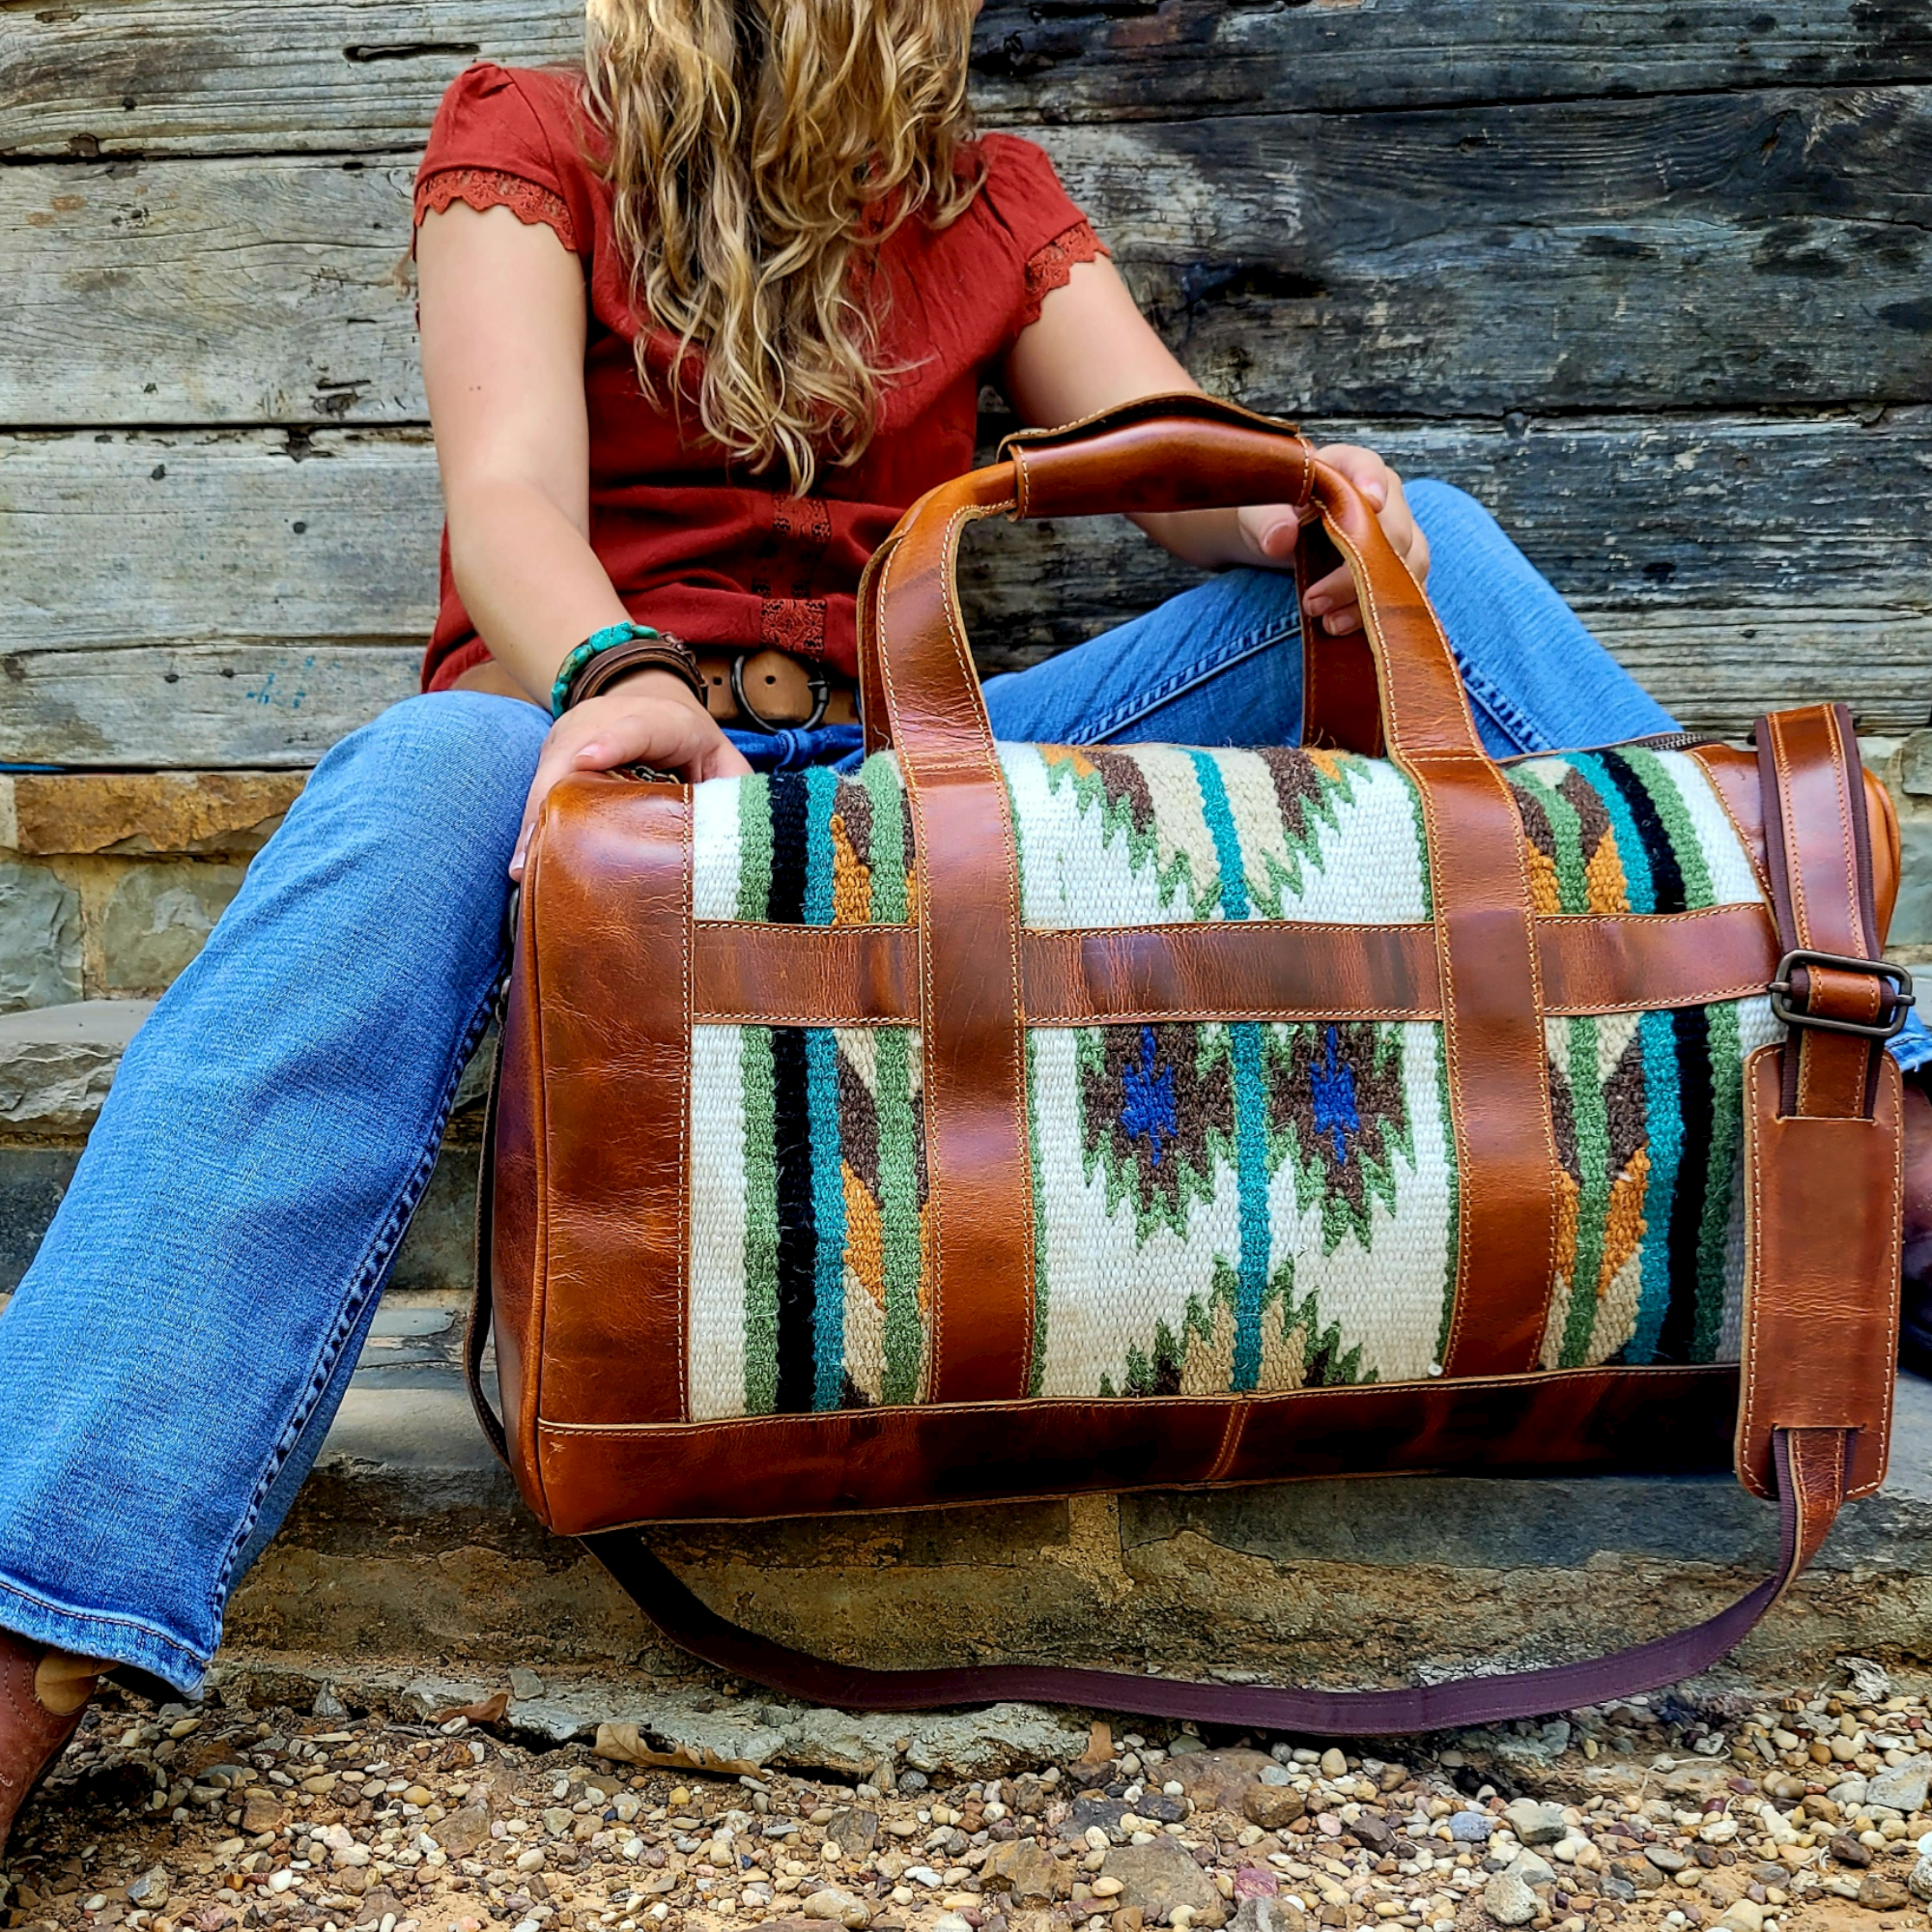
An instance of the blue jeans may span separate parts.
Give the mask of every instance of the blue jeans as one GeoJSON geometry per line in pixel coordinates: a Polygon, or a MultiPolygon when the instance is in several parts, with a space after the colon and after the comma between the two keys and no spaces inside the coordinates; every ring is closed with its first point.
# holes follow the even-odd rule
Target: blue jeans
{"type": "MultiPolygon", "coordinates": [[[[430,1174],[459,1078],[491,1014],[509,857],[548,720],[532,705],[453,693],[402,703],[329,752],[210,940],[131,1044],[61,1208],[0,1324],[0,1625],[71,1651],[132,1664],[189,1690],[211,1662],[233,1583],[280,1524],[340,1403],[398,1245],[430,1174]]],[[[985,699],[999,736],[1045,742],[1292,743],[1300,728],[1299,645],[1292,578],[1233,571],[1038,668],[988,680],[985,699]]],[[[1499,753],[1641,736],[1672,723],[1612,662],[1476,503],[1443,485],[1420,482],[1410,495],[1435,558],[1430,587],[1462,661],[1487,744],[1499,753]]],[[[853,738],[834,731],[757,751],[797,760],[849,757],[853,738]]]]}

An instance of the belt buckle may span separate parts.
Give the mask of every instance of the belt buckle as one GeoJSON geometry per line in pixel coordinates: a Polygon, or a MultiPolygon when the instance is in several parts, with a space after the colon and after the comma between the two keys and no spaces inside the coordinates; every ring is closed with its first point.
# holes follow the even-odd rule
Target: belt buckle
{"type": "Polygon", "coordinates": [[[1904,1027],[1909,1010],[1915,1006],[1912,975],[1903,967],[1890,962],[1841,955],[1806,949],[1794,949],[1781,958],[1768,989],[1772,1012],[1789,1027],[1804,1027],[1848,1034],[1881,1041],[1894,1037],[1904,1027]],[[1811,1014],[1791,1005],[1793,969],[1802,966],[1814,966],[1848,972],[1870,974],[1888,982],[1893,991],[1893,1009],[1886,1022],[1861,1022],[1811,1014]]]}
{"type": "Polygon", "coordinates": [[[830,685],[821,668],[809,664],[802,664],[813,701],[812,711],[801,724],[781,724],[766,720],[752,706],[745,692],[743,671],[749,652],[739,652],[732,660],[730,670],[730,688],[740,718],[749,722],[753,728],[769,736],[785,729],[810,730],[821,723],[828,708],[831,693],[830,685]]]}

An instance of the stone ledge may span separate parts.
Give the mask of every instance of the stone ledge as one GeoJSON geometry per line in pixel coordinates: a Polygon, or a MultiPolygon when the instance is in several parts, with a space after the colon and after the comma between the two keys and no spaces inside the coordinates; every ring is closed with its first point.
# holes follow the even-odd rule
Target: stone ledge
{"type": "MultiPolygon", "coordinates": [[[[128,1044],[156,1004],[152,999],[76,1001],[0,1015],[0,1296],[16,1285],[49,1225],[128,1044]]],[[[451,1131],[398,1259],[395,1286],[406,1291],[449,1290],[467,1286],[471,1273],[477,1137],[494,1046],[494,1034],[479,1048],[460,1083],[451,1131]]]]}
{"type": "Polygon", "coordinates": [[[0,846],[24,855],[180,855],[246,857],[266,842],[306,782],[306,772],[225,771],[197,772],[0,774],[0,846]]]}
{"type": "Polygon", "coordinates": [[[112,1081],[122,1054],[156,1003],[151,1000],[80,1001],[0,1015],[0,1125],[21,1135],[81,1137],[88,1132],[112,1081]]]}
{"type": "MultiPolygon", "coordinates": [[[[1644,1639],[1706,1615],[1763,1577],[1776,1547],[1774,1515],[1726,1477],[1495,1479],[1448,1476],[1357,1479],[847,1518],[697,1526],[654,1533],[650,1541],[713,1604],[769,1634],[838,1656],[892,1665],[1049,1659],[1290,1681],[1402,1681],[1420,1658],[1437,1674],[1549,1662],[1644,1639]]],[[[596,1671],[612,1664],[690,1673],[579,1545],[551,1537],[525,1510],[473,1423],[455,1365],[462,1315],[456,1298],[414,1296],[385,1307],[337,1425],[283,1534],[237,1596],[230,1634],[245,1647],[368,1657],[426,1650],[481,1670],[544,1657],[596,1671]]],[[[1844,1652],[1918,1662],[1932,1620],[1932,1383],[1901,1378],[1892,1476],[1883,1495],[1848,1509],[1812,1570],[1727,1672],[1755,1679],[1807,1674],[1844,1652]]]]}

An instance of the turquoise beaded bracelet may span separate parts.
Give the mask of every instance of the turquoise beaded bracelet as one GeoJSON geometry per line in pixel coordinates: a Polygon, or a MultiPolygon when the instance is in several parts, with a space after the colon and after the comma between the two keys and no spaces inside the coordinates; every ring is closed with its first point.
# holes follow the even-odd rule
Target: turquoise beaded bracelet
{"type": "Polygon", "coordinates": [[[607,650],[631,641],[660,639],[663,634],[651,626],[629,621],[604,626],[571,650],[562,662],[553,685],[550,706],[554,719],[560,719],[568,706],[572,685],[580,672],[593,660],[607,650]]]}

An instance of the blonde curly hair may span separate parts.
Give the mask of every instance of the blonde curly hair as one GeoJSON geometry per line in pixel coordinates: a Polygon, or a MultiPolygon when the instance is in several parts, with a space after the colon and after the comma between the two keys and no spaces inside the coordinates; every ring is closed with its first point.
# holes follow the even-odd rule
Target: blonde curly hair
{"type": "MultiPolygon", "coordinates": [[[[822,464],[854,462],[875,431],[885,369],[878,366],[878,303],[867,267],[879,243],[908,217],[945,226],[965,210],[980,183],[959,153],[974,133],[965,91],[974,0],[587,0],[586,96],[607,138],[616,241],[631,270],[633,308],[679,337],[678,370],[698,351],[697,412],[704,431],[753,472],[784,467],[794,493],[808,493],[822,464]]],[[[646,395],[659,396],[640,332],[637,365],[646,395]]]]}

